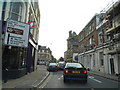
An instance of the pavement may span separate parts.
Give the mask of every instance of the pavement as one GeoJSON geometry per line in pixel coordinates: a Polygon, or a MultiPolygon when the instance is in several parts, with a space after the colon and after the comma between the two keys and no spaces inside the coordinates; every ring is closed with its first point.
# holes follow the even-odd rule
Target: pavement
{"type": "Polygon", "coordinates": [[[119,76],[106,74],[100,72],[92,71],[88,71],[89,74],[92,74],[104,77],[108,79],[115,80],[115,81],[119,81],[120,83],[120,77],[119,76]]]}
{"type": "Polygon", "coordinates": [[[50,73],[46,70],[46,66],[42,65],[38,65],[37,67],[37,71],[36,69],[35,71],[28,74],[22,77],[15,79],[9,80],[5,83],[2,84],[2,89],[5,90],[7,88],[11,89],[12,88],[36,88],[41,85],[44,81],[49,75],[50,73]]]}

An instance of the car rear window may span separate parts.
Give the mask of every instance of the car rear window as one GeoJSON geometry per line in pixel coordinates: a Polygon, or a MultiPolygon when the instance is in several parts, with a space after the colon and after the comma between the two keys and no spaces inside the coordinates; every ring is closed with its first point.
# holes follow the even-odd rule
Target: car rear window
{"type": "Polygon", "coordinates": [[[59,62],[59,64],[65,64],[65,62],[59,62]]]}
{"type": "Polygon", "coordinates": [[[67,68],[71,67],[78,68],[82,68],[84,67],[80,64],[74,63],[70,63],[72,64],[67,64],[67,68]]]}
{"type": "Polygon", "coordinates": [[[51,63],[48,65],[58,65],[55,63],[51,63]]]}

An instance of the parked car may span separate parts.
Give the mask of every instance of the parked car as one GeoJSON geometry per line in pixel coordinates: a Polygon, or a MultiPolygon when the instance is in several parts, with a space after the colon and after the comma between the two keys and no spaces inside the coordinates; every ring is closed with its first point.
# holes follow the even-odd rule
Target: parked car
{"type": "Polygon", "coordinates": [[[49,63],[47,66],[47,70],[50,71],[58,71],[57,63],[49,63]]]}
{"type": "Polygon", "coordinates": [[[79,63],[66,63],[66,65],[63,72],[63,78],[65,79],[63,79],[65,83],[69,80],[80,80],[85,82],[86,84],[87,82],[87,77],[88,77],[86,68],[81,64],[79,63]]]}
{"type": "Polygon", "coordinates": [[[59,69],[63,70],[65,66],[66,63],[64,61],[60,61],[59,63],[58,61],[58,69],[59,69]]]}
{"type": "Polygon", "coordinates": [[[40,60],[39,62],[38,60],[38,65],[46,65],[46,62],[44,60],[40,60]]]}

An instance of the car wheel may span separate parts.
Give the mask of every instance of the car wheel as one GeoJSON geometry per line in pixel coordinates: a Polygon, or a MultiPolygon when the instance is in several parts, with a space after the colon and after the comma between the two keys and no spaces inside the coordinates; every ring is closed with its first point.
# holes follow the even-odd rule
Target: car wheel
{"type": "Polygon", "coordinates": [[[64,79],[64,83],[68,82],[68,81],[65,77],[64,79]]]}
{"type": "Polygon", "coordinates": [[[68,82],[66,81],[68,80],[64,79],[64,83],[68,82]]]}

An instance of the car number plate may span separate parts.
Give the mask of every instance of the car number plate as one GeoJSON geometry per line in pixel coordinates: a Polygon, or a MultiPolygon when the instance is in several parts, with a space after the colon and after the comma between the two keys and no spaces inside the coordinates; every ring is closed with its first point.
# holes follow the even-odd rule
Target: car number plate
{"type": "Polygon", "coordinates": [[[72,73],[80,73],[80,71],[72,71],[72,73]]]}

